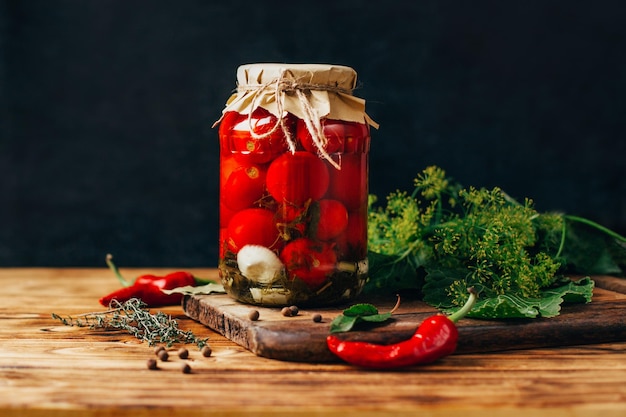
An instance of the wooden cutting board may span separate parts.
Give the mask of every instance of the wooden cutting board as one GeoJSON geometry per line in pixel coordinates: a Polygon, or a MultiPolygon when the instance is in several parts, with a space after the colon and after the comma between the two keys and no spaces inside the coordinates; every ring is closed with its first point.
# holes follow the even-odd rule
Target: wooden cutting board
{"type": "MultiPolygon", "coordinates": [[[[552,318],[501,320],[462,319],[458,324],[459,338],[457,353],[493,352],[509,350],[610,342],[626,340],[626,280],[612,277],[594,277],[596,284],[593,301],[588,304],[564,305],[559,316],[552,318]]],[[[224,294],[203,296],[184,296],[183,307],[186,315],[214,330],[259,356],[286,361],[311,362],[331,362],[337,360],[327,349],[325,340],[329,332],[330,323],[346,306],[329,308],[301,309],[297,316],[287,317],[282,315],[279,308],[266,308],[242,304],[224,294]],[[251,321],[249,315],[252,310],[260,311],[259,320],[251,321]],[[322,315],[322,322],[317,323],[311,318],[317,313],[322,315]]],[[[437,311],[419,300],[403,300],[399,309],[393,314],[392,319],[381,325],[369,327],[363,330],[342,334],[346,339],[365,340],[380,343],[393,343],[410,337],[424,319],[437,311]]],[[[369,302],[377,306],[380,312],[389,312],[397,301],[394,297],[387,300],[378,299],[374,300],[363,299],[358,302],[369,302]]]]}

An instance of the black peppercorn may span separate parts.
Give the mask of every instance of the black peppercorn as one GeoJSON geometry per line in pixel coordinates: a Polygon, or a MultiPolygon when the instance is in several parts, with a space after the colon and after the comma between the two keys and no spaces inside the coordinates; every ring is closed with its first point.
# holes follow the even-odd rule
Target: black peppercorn
{"type": "Polygon", "coordinates": [[[212,352],[212,349],[207,345],[202,348],[201,352],[204,357],[208,357],[211,356],[212,352]]]}
{"type": "Polygon", "coordinates": [[[259,311],[257,310],[253,310],[249,312],[248,317],[251,321],[256,321],[259,319],[260,315],[259,311]]]}
{"type": "Polygon", "coordinates": [[[183,359],[187,359],[189,355],[189,353],[187,349],[183,347],[178,350],[178,354],[179,358],[183,359]]]}
{"type": "Polygon", "coordinates": [[[151,358],[147,360],[147,365],[148,369],[153,370],[159,369],[158,368],[156,359],[152,358],[151,358]]]}
{"type": "Polygon", "coordinates": [[[166,361],[169,359],[169,355],[167,351],[165,349],[158,351],[157,355],[160,360],[165,362],[166,361]]]}

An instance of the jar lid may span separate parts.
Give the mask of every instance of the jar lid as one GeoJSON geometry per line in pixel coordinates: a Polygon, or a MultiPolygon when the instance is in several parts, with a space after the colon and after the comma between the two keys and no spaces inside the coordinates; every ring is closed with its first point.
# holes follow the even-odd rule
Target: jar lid
{"type": "Polygon", "coordinates": [[[242,65],[237,69],[237,90],[228,100],[222,112],[235,111],[241,114],[249,114],[260,106],[281,119],[286,110],[301,119],[310,118],[312,109],[319,120],[326,118],[368,124],[376,128],[379,126],[365,113],[365,100],[354,96],[351,91],[356,87],[357,75],[355,70],[346,66],[326,64],[300,64],[258,63],[242,65]]]}
{"type": "Polygon", "coordinates": [[[311,86],[323,86],[336,87],[337,91],[352,95],[352,90],[356,87],[357,75],[356,71],[350,67],[340,65],[322,64],[293,64],[271,63],[256,63],[252,64],[241,65],[237,71],[237,81],[239,86],[258,87],[284,77],[289,76],[296,82],[300,84],[307,84],[311,86]]]}

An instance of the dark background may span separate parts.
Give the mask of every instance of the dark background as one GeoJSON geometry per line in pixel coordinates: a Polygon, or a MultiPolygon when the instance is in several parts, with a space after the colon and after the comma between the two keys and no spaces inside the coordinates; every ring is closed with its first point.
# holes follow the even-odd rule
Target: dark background
{"type": "Polygon", "coordinates": [[[0,0],[0,266],[104,266],[105,253],[111,252],[122,266],[215,266],[217,261],[217,196],[218,160],[217,131],[212,128],[234,86],[237,65],[256,62],[333,63],[355,67],[362,85],[356,94],[368,100],[367,111],[381,126],[372,140],[370,192],[383,196],[397,188],[408,189],[415,174],[431,163],[440,166],[465,185],[501,187],[516,198],[532,197],[540,211],[560,210],[590,218],[623,233],[626,229],[626,116],[626,8],[621,1],[369,1],[341,0],[308,2],[260,1],[0,0]]]}

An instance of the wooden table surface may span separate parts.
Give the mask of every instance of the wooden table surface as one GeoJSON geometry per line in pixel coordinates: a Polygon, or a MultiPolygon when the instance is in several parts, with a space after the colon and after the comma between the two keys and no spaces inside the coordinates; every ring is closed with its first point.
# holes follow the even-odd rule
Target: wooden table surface
{"type": "MultiPolygon", "coordinates": [[[[0,270],[0,286],[4,294],[0,306],[0,416],[233,416],[242,415],[265,416],[293,415],[312,416],[375,416],[407,414],[426,416],[619,416],[626,416],[626,342],[559,348],[511,351],[491,354],[455,354],[431,365],[395,372],[369,372],[338,364],[313,364],[285,362],[258,357],[201,325],[185,317],[180,306],[161,309],[177,319],[181,328],[208,338],[214,354],[208,358],[203,358],[195,347],[189,347],[192,373],[181,373],[182,360],[175,356],[156,371],[147,369],[146,361],[154,356],[153,348],[125,333],[99,331],[65,326],[50,317],[53,312],[61,315],[103,310],[97,301],[100,296],[118,287],[117,281],[107,269],[55,269],[9,268],[0,270]]],[[[121,269],[127,277],[167,271],[159,269],[121,269]]],[[[214,269],[191,270],[199,277],[217,278],[214,269]]]]}

